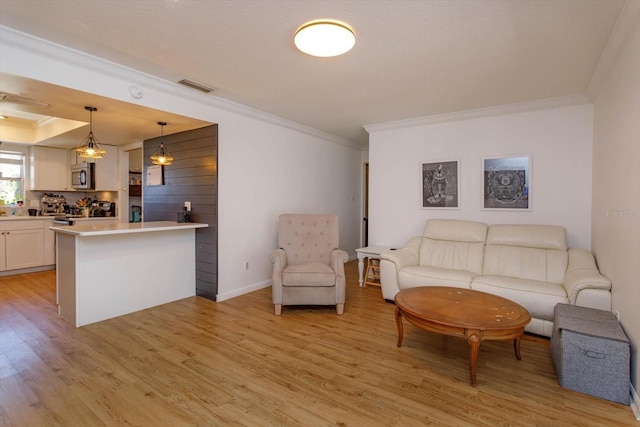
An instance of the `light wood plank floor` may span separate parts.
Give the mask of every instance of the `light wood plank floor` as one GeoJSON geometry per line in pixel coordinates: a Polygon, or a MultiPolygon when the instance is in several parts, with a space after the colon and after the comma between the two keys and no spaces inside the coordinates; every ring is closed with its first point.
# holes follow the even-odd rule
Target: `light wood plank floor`
{"type": "Polygon", "coordinates": [[[430,334],[405,323],[403,348],[396,348],[397,337],[392,304],[383,302],[379,287],[358,288],[356,262],[347,264],[348,288],[344,315],[339,317],[331,307],[284,308],[281,317],[274,316],[269,288],[219,303],[195,297],[76,329],[57,316],[55,301],[55,275],[53,271],[0,278],[0,426],[333,426],[477,426],[519,425],[528,426],[638,426],[630,408],[559,387],[550,356],[549,339],[526,334],[522,340],[522,361],[515,359],[511,342],[486,342],[481,345],[477,374],[478,388],[469,386],[467,343],[460,339],[430,334]]]}

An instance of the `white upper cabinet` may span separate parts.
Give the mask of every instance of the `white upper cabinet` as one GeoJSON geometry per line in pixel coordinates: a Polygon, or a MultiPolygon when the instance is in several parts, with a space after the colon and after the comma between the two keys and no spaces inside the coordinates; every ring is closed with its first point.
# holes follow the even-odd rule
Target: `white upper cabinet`
{"type": "Polygon", "coordinates": [[[71,164],[76,164],[84,162],[93,163],[95,164],[95,191],[118,191],[120,187],[119,182],[119,175],[118,162],[119,152],[118,147],[108,145],[100,144],[100,147],[106,151],[102,159],[94,159],[80,158],[74,150],[70,150],[70,154],[71,164]]]}
{"type": "Polygon", "coordinates": [[[71,187],[70,178],[70,165],[86,161],[95,163],[95,191],[118,191],[120,187],[118,163],[119,151],[117,146],[100,145],[106,152],[103,158],[94,160],[78,158],[74,150],[34,146],[30,147],[30,191],[76,191],[71,187]]]}
{"type": "Polygon", "coordinates": [[[95,177],[96,191],[118,191],[120,187],[119,178],[118,160],[119,154],[118,147],[100,144],[100,147],[106,151],[105,155],[100,159],[95,160],[95,177]]]}
{"type": "Polygon", "coordinates": [[[55,148],[32,146],[30,149],[30,190],[51,191],[64,191],[69,190],[68,186],[69,176],[68,150],[55,148]]]}

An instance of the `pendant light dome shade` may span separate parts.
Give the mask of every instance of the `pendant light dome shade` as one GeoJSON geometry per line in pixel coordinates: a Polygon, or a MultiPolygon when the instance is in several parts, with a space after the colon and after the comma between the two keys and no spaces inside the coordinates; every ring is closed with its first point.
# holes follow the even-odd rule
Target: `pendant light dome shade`
{"type": "Polygon", "coordinates": [[[79,157],[83,158],[100,159],[106,154],[106,150],[102,149],[99,144],[97,139],[92,131],[92,113],[98,109],[90,106],[85,106],[85,110],[90,111],[90,130],[88,135],[82,142],[75,150],[77,152],[79,157]]]}
{"type": "Polygon", "coordinates": [[[163,140],[163,128],[168,124],[165,122],[157,122],[157,124],[161,126],[161,138],[160,145],[151,157],[152,163],[156,165],[171,165],[174,159],[172,155],[169,152],[164,145],[163,140]]]}
{"type": "Polygon", "coordinates": [[[354,47],[356,40],[355,34],[349,26],[341,22],[329,20],[318,20],[309,22],[301,26],[296,32],[294,38],[294,43],[298,49],[307,54],[319,57],[330,57],[342,55],[350,50],[354,47]]]}

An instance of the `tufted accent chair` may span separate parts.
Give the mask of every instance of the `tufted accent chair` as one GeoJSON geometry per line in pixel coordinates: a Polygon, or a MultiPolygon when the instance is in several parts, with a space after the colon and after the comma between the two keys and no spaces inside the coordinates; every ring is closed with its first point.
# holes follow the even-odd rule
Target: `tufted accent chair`
{"type": "Polygon", "coordinates": [[[278,231],[279,248],[271,253],[270,258],[273,264],[272,291],[276,315],[280,315],[282,305],[336,305],[337,314],[343,314],[346,289],[344,264],[348,259],[348,255],[345,251],[338,249],[339,239],[338,217],[334,215],[316,214],[283,214],[279,216],[278,231]]]}

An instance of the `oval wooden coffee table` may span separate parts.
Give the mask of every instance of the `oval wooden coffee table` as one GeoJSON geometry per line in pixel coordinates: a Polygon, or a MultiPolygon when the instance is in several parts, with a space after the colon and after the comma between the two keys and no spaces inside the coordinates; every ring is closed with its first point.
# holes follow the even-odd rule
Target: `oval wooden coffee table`
{"type": "Polygon", "coordinates": [[[487,340],[504,340],[513,339],[516,358],[520,361],[520,340],[524,332],[524,327],[532,320],[528,311],[516,303],[504,298],[483,292],[460,288],[436,286],[410,288],[400,291],[395,297],[396,309],[395,314],[398,331],[398,347],[400,347],[403,339],[402,317],[412,324],[426,331],[465,338],[469,344],[470,384],[476,387],[476,369],[480,343],[487,340]]]}

